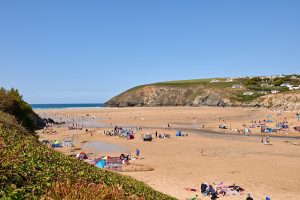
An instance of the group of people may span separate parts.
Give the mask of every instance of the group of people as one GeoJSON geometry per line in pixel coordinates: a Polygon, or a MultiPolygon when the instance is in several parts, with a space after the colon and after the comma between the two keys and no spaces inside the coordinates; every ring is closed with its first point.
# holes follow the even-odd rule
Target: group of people
{"type": "Polygon", "coordinates": [[[168,134],[162,133],[164,134],[158,133],[156,130],[155,135],[155,137],[158,138],[163,138],[161,139],[170,138],[170,135],[168,134]]]}
{"type": "Polygon", "coordinates": [[[225,186],[222,184],[217,185],[214,187],[211,185],[207,183],[202,183],[200,187],[200,189],[201,193],[205,196],[211,196],[211,200],[215,200],[216,199],[220,197],[218,196],[235,195],[242,194],[244,191],[244,189],[234,184],[229,186],[225,186]]]}
{"type": "Polygon", "coordinates": [[[68,125],[68,129],[71,130],[82,130],[83,128],[83,124],[72,123],[71,125],[68,125]]]}
{"type": "MultiPolygon", "coordinates": [[[[242,194],[244,191],[244,189],[234,184],[230,186],[217,185],[214,187],[211,185],[207,183],[202,183],[200,187],[200,192],[201,190],[202,195],[211,197],[211,200],[215,200],[220,197],[223,196],[232,194],[233,195],[242,194]]],[[[249,194],[247,194],[246,200],[253,200],[252,196],[249,194]]],[[[196,200],[198,199],[198,195],[196,195],[189,199],[192,200],[196,200]]],[[[267,195],[265,199],[266,200],[271,200],[271,198],[267,195]]],[[[194,191],[196,191],[195,189],[194,191]]]]}
{"type": "Polygon", "coordinates": [[[55,123],[46,123],[43,130],[43,133],[45,133],[49,131],[51,133],[56,133],[56,130],[55,132],[53,128],[54,124],[55,123]]]}

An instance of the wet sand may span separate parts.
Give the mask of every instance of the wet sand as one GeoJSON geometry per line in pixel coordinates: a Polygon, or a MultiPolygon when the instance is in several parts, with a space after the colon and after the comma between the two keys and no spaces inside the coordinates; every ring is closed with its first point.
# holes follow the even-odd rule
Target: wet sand
{"type": "MultiPolygon", "coordinates": [[[[127,152],[134,154],[136,148],[141,149],[141,159],[132,162],[151,167],[154,171],[140,172],[129,172],[123,173],[145,182],[155,189],[181,199],[186,199],[200,192],[187,192],[184,188],[192,188],[199,189],[201,182],[216,182],[220,181],[230,184],[234,183],[242,187],[256,199],[264,199],[265,195],[270,195],[271,199],[300,199],[300,140],[296,138],[271,138],[271,145],[263,145],[260,141],[261,137],[230,135],[237,134],[233,129],[243,129],[243,125],[255,120],[262,120],[271,114],[274,121],[279,121],[285,118],[289,121],[290,126],[299,125],[295,117],[295,112],[285,112],[277,116],[278,112],[262,109],[236,108],[168,108],[121,108],[79,109],[45,110],[37,110],[38,114],[64,120],[74,119],[79,117],[94,120],[93,128],[87,128],[94,131],[93,136],[85,133],[85,129],[68,131],[66,127],[54,128],[58,134],[41,134],[41,138],[52,140],[56,139],[63,140],[67,138],[72,138],[76,147],[83,147],[82,141],[94,142],[98,141],[117,145],[127,152]],[[111,129],[115,125],[131,127],[142,126],[144,130],[135,133],[135,140],[130,140],[112,136],[104,136],[103,132],[111,129]],[[153,133],[156,131],[171,134],[171,139],[155,139],[151,142],[143,142],[140,135],[148,132],[153,133]],[[188,133],[189,137],[175,137],[176,129],[183,129],[184,133],[188,133]],[[218,130],[218,125],[225,122],[233,130],[218,130]],[[215,130],[224,133],[215,135],[215,130]],[[169,123],[170,128],[166,128],[169,123]]],[[[87,153],[93,153],[91,157],[102,155],[118,155],[122,152],[114,152],[101,149],[101,153],[93,148],[86,148],[87,153]]],[[[291,129],[276,135],[284,136],[300,136],[300,134],[291,129]]],[[[57,149],[67,154],[77,153],[81,150],[71,152],[71,147],[57,149]]],[[[245,199],[246,195],[238,196],[220,197],[220,199],[245,199]]],[[[255,128],[250,135],[259,135],[259,129],[255,128]]],[[[200,199],[210,199],[199,195],[200,199]]],[[[117,147],[115,151],[121,151],[117,147]]]]}

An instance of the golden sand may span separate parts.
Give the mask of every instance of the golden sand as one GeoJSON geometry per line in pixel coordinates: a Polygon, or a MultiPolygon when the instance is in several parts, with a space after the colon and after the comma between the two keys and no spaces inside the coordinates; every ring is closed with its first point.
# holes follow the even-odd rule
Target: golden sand
{"type": "MultiPolygon", "coordinates": [[[[66,127],[53,127],[57,134],[40,134],[42,139],[57,140],[63,140],[67,138],[72,138],[76,147],[82,147],[82,141],[100,141],[120,145],[133,154],[138,147],[141,152],[141,159],[131,162],[137,165],[142,165],[154,169],[153,171],[133,172],[122,173],[131,176],[148,184],[155,189],[180,199],[186,199],[198,193],[200,199],[210,199],[203,196],[198,192],[194,193],[183,189],[188,188],[199,189],[201,182],[207,182],[211,183],[220,181],[229,184],[235,183],[246,190],[245,195],[222,197],[219,199],[246,199],[246,194],[250,193],[255,199],[264,199],[267,194],[273,199],[283,199],[296,200],[300,199],[300,139],[294,138],[271,138],[271,145],[265,145],[261,143],[261,137],[252,135],[260,135],[260,128],[251,129],[250,136],[238,135],[237,129],[249,128],[251,121],[265,120],[270,114],[273,122],[266,124],[270,127],[274,127],[276,123],[285,120],[289,122],[290,129],[275,134],[282,136],[300,136],[299,132],[293,131],[292,126],[300,125],[295,116],[295,112],[279,112],[266,109],[238,108],[201,108],[179,107],[166,107],[162,108],[114,108],[80,109],[42,110],[35,111],[43,117],[51,117],[64,120],[76,119],[93,118],[94,123],[100,123],[99,128],[87,128],[93,131],[93,136],[86,132],[85,129],[68,131],[66,127]],[[117,137],[103,135],[104,131],[111,130],[114,125],[129,127],[144,127],[142,131],[135,132],[135,140],[128,140],[117,137]],[[151,133],[155,132],[171,134],[171,139],[155,139],[151,142],[143,142],[140,134],[151,133]],[[175,137],[176,129],[182,129],[189,137],[175,137]],[[217,127],[221,124],[226,124],[229,129],[221,130],[217,127]],[[224,134],[215,134],[210,131],[217,131],[224,134]]],[[[80,152],[81,150],[71,152],[72,148],[65,147],[57,149],[67,154],[80,152]]],[[[103,152],[102,155],[119,155],[120,152],[103,152]]],[[[93,153],[93,149],[86,148],[86,153],[93,153]]],[[[97,153],[90,156],[97,157],[97,153]]]]}

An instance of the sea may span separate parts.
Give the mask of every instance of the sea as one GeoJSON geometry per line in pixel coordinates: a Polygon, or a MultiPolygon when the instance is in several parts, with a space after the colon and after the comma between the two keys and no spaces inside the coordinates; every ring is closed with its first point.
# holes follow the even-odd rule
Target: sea
{"type": "Polygon", "coordinates": [[[33,109],[62,109],[85,108],[99,108],[104,107],[106,106],[102,103],[72,103],[68,103],[64,104],[30,104],[33,109]]]}

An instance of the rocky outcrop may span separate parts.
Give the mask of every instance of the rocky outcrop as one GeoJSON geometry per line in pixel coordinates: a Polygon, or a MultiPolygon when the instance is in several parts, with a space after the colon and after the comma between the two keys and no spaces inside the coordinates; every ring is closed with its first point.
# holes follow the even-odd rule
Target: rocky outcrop
{"type": "Polygon", "coordinates": [[[104,104],[109,107],[120,107],[143,106],[226,106],[230,101],[221,96],[218,92],[214,92],[208,91],[202,87],[175,87],[157,86],[153,86],[149,85],[132,91],[128,91],[121,94],[111,99],[104,104]]]}
{"type": "Polygon", "coordinates": [[[279,108],[285,110],[300,110],[300,92],[294,92],[290,93],[285,93],[266,95],[261,97],[254,101],[258,104],[263,107],[274,108],[279,108]]]}
{"type": "Polygon", "coordinates": [[[197,97],[194,100],[192,105],[195,106],[211,106],[224,107],[228,105],[231,105],[230,101],[227,99],[222,98],[222,96],[218,93],[213,92],[211,93],[195,96],[197,97]]]}

